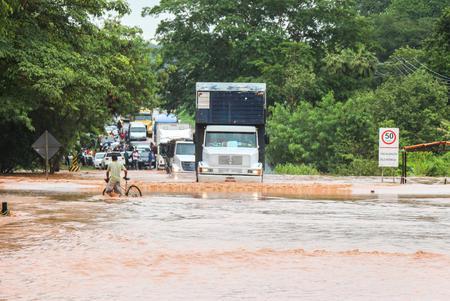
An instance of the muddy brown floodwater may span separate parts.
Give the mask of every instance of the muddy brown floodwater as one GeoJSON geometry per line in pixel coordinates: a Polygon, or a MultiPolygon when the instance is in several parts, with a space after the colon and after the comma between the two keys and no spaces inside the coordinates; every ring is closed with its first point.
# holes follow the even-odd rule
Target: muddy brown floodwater
{"type": "Polygon", "coordinates": [[[356,196],[350,195],[311,197],[307,196],[270,196],[262,191],[229,193],[219,191],[188,194],[145,194],[142,198],[107,199],[93,192],[69,193],[31,189],[27,192],[0,192],[0,199],[9,203],[14,215],[0,218],[0,300],[264,300],[450,300],[450,200],[447,195],[423,196],[376,195],[356,196]]]}

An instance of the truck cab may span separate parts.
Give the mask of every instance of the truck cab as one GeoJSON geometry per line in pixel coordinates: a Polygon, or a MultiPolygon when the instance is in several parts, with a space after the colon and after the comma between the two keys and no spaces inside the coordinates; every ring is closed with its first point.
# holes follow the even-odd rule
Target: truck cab
{"type": "Polygon", "coordinates": [[[147,130],[145,125],[141,123],[137,122],[132,122],[129,124],[128,135],[128,141],[145,141],[147,138],[147,130]]]}
{"type": "Polygon", "coordinates": [[[256,182],[262,182],[265,150],[266,93],[266,85],[262,83],[196,83],[197,97],[196,124],[195,133],[196,177],[199,182],[247,181],[256,182]]]}
{"type": "Polygon", "coordinates": [[[150,137],[152,136],[152,123],[153,121],[151,112],[148,110],[141,110],[139,113],[134,116],[134,121],[145,125],[147,130],[147,136],[150,137]]]}
{"type": "Polygon", "coordinates": [[[171,171],[176,173],[181,172],[195,172],[195,145],[191,139],[176,139],[169,142],[168,146],[168,150],[167,154],[171,171]]]}
{"type": "Polygon", "coordinates": [[[257,128],[253,126],[236,126],[224,125],[222,126],[212,125],[206,127],[203,144],[203,160],[198,163],[198,175],[199,181],[203,182],[214,181],[224,181],[231,177],[235,180],[242,181],[262,181],[263,167],[261,162],[259,162],[259,150],[257,128]]]}

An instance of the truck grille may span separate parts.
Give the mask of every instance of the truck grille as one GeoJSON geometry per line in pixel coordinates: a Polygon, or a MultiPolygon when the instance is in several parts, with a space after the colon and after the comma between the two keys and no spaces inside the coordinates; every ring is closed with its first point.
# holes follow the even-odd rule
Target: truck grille
{"type": "Polygon", "coordinates": [[[231,169],[219,168],[218,171],[219,174],[246,174],[247,172],[247,170],[239,169],[231,169]]]}
{"type": "Polygon", "coordinates": [[[195,162],[186,162],[184,161],[180,164],[182,164],[182,167],[183,171],[194,171],[195,169],[195,162]]]}
{"type": "Polygon", "coordinates": [[[220,156],[218,161],[220,165],[242,165],[243,161],[243,157],[242,156],[234,155],[222,155],[220,156]]]}

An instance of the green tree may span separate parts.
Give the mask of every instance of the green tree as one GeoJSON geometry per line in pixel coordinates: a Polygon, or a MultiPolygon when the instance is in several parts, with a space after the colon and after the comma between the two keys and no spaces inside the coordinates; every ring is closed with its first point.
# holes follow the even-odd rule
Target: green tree
{"type": "Polygon", "coordinates": [[[324,91],[315,75],[322,65],[321,60],[327,50],[331,50],[338,46],[346,48],[354,46],[366,38],[366,20],[359,16],[354,1],[348,0],[335,2],[326,0],[278,1],[243,0],[210,1],[198,0],[181,1],[171,0],[162,0],[159,5],[146,9],[143,13],[151,15],[170,14],[171,18],[161,22],[157,32],[163,55],[169,74],[164,96],[173,107],[186,106],[192,109],[194,102],[194,89],[196,81],[210,81],[267,80],[270,87],[280,87],[271,95],[276,99],[269,99],[269,103],[276,101],[293,103],[293,99],[304,97],[319,100],[324,91]],[[302,53],[312,52],[305,58],[296,56],[294,61],[287,64],[287,59],[302,47],[302,53]]]}
{"type": "Polygon", "coordinates": [[[357,3],[358,11],[364,16],[370,16],[370,15],[383,13],[390,4],[392,0],[379,0],[375,1],[371,0],[357,0],[356,3],[357,3]]]}
{"type": "Polygon", "coordinates": [[[423,42],[430,34],[433,30],[433,25],[444,9],[450,6],[450,0],[392,0],[390,4],[386,9],[384,13],[369,16],[373,29],[373,34],[372,39],[374,39],[378,45],[378,57],[382,60],[386,59],[397,49],[401,47],[409,46],[413,48],[417,48],[423,46],[423,42]]]}
{"type": "Polygon", "coordinates": [[[271,138],[271,142],[267,147],[269,162],[273,164],[283,164],[288,163],[312,165],[322,172],[330,171],[337,161],[337,154],[334,149],[342,103],[336,102],[332,94],[328,94],[315,106],[307,102],[303,101],[293,110],[281,104],[277,104],[272,108],[271,117],[268,121],[268,133],[271,138]]]}
{"type": "Polygon", "coordinates": [[[374,54],[366,49],[365,45],[359,44],[354,50],[349,48],[343,49],[333,53],[329,52],[322,61],[325,63],[324,72],[322,72],[322,77],[326,83],[326,85],[336,93],[336,98],[340,100],[345,100],[358,90],[370,88],[378,61],[374,54]]]}
{"type": "Polygon", "coordinates": [[[428,59],[430,66],[429,68],[433,71],[435,76],[448,85],[450,85],[450,7],[447,7],[443,12],[440,18],[436,23],[433,34],[430,38],[426,40],[426,47],[425,47],[428,59]]]}
{"type": "MultiPolygon", "coordinates": [[[[21,132],[29,146],[45,129],[49,129],[66,148],[74,144],[80,133],[91,131],[103,126],[104,122],[115,113],[129,113],[146,104],[153,102],[157,87],[155,73],[152,69],[152,50],[142,38],[138,29],[125,27],[115,20],[106,20],[102,29],[91,20],[111,10],[120,15],[129,12],[128,7],[124,1],[57,1],[37,0],[35,1],[12,1],[10,13],[2,15],[1,22],[4,26],[0,41],[0,125],[5,126],[15,125],[17,130],[21,132]]],[[[18,133],[11,133],[11,139],[3,139],[1,147],[2,151],[14,153],[25,144],[17,144],[12,138],[18,133]]],[[[10,171],[9,163],[2,160],[8,156],[0,156],[0,170],[10,171]]],[[[27,146],[28,153],[33,151],[27,146]]]]}
{"type": "MultiPolygon", "coordinates": [[[[284,102],[290,106],[295,106],[299,100],[308,100],[312,102],[319,101],[323,93],[321,90],[321,82],[315,72],[315,62],[314,53],[311,47],[305,43],[299,42],[284,42],[268,51],[263,58],[251,62],[259,69],[261,76],[256,80],[268,83],[269,106],[276,102],[284,102]]],[[[251,81],[255,80],[254,78],[243,78],[242,81],[251,81]]]]}
{"type": "Polygon", "coordinates": [[[404,145],[431,142],[431,141],[440,140],[444,138],[439,130],[443,123],[450,113],[448,105],[448,92],[447,87],[443,85],[425,70],[419,70],[411,74],[402,78],[391,77],[385,82],[372,94],[367,95],[375,119],[378,125],[382,125],[383,122],[390,120],[396,126],[400,128],[401,138],[400,142],[404,145]]]}

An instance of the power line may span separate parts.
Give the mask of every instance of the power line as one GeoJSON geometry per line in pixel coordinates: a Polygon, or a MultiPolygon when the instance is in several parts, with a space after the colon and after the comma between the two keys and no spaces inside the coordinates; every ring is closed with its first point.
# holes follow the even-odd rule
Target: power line
{"type": "Polygon", "coordinates": [[[397,59],[404,67],[405,68],[411,72],[412,73],[413,73],[418,69],[414,66],[413,65],[411,69],[408,65],[404,64],[406,63],[402,60],[404,58],[397,58],[397,59]]]}
{"type": "Polygon", "coordinates": [[[383,77],[389,76],[389,74],[381,72],[377,70],[375,70],[375,74],[378,75],[382,76],[383,77]]]}
{"type": "MultiPolygon", "coordinates": [[[[417,70],[421,68],[411,63],[403,57],[395,57],[397,60],[399,62],[406,68],[412,72],[418,71],[417,70]]],[[[448,80],[438,77],[437,77],[433,75],[434,78],[441,81],[443,83],[450,85],[450,79],[448,80]]],[[[427,70],[429,71],[428,68],[427,70]]]]}
{"type": "MultiPolygon", "coordinates": [[[[404,58],[402,58],[406,63],[412,66],[417,69],[421,68],[414,65],[408,61],[404,58]]],[[[436,79],[447,82],[450,82],[450,78],[448,79],[446,79],[434,76],[436,79]]],[[[425,69],[429,71],[431,70],[425,69]]],[[[425,66],[422,64],[421,64],[421,65],[425,66]]]]}
{"type": "MultiPolygon", "coordinates": [[[[422,68],[408,61],[408,60],[403,57],[393,57],[394,62],[390,64],[388,63],[379,63],[379,65],[390,65],[394,67],[397,71],[398,75],[403,76],[407,76],[422,68]]],[[[436,76],[438,75],[433,75],[437,72],[433,72],[432,76],[437,80],[438,80],[443,84],[448,85],[446,86],[450,87],[450,78],[446,79],[436,76]]],[[[390,74],[381,72],[377,70],[376,69],[375,74],[378,77],[386,77],[392,75],[390,74]]],[[[427,71],[432,72],[432,70],[428,68],[424,65],[422,64],[418,61],[419,64],[424,67],[427,71]]]]}
{"type": "Polygon", "coordinates": [[[394,64],[394,66],[403,76],[407,76],[409,74],[405,73],[404,72],[401,68],[400,70],[400,68],[397,64],[394,64]]]}
{"type": "Polygon", "coordinates": [[[402,70],[407,74],[405,75],[409,75],[409,74],[414,72],[414,70],[412,71],[408,68],[405,65],[398,57],[394,57],[394,60],[395,58],[397,62],[401,64],[399,65],[402,70]]]}
{"type": "Polygon", "coordinates": [[[426,65],[422,63],[415,58],[413,58],[413,59],[427,70],[432,73],[439,77],[440,77],[446,80],[450,80],[450,77],[446,76],[434,71],[426,66],[426,65]]]}

